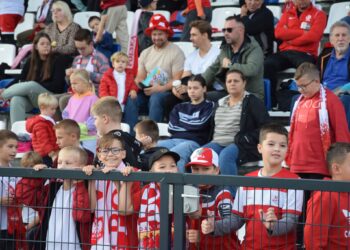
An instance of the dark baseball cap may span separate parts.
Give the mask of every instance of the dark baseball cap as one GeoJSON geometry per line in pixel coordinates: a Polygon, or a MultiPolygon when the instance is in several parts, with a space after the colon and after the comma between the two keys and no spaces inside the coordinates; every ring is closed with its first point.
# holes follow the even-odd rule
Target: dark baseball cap
{"type": "Polygon", "coordinates": [[[154,162],[158,160],[164,156],[168,155],[172,157],[175,161],[176,162],[178,162],[180,158],[180,157],[177,153],[173,152],[168,149],[164,147],[162,148],[161,148],[152,154],[149,158],[149,169],[151,169],[154,162]]]}

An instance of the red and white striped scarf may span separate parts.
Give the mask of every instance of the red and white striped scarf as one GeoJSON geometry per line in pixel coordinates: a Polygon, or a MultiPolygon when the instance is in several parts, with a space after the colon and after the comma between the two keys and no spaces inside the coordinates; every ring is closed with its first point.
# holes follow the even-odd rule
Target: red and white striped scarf
{"type": "Polygon", "coordinates": [[[129,60],[127,68],[131,70],[132,73],[136,76],[138,68],[138,35],[137,37],[138,31],[138,26],[140,17],[143,10],[142,9],[138,9],[135,13],[130,35],[128,47],[128,52],[127,52],[129,60]]]}
{"type": "Polygon", "coordinates": [[[160,231],[160,189],[157,183],[152,182],[144,187],[142,191],[141,204],[140,208],[138,221],[139,247],[141,249],[150,249],[159,248],[159,244],[160,240],[159,241],[160,231]]]}
{"type": "Polygon", "coordinates": [[[125,249],[128,243],[127,238],[128,237],[127,233],[126,220],[125,216],[119,216],[118,193],[113,181],[96,181],[96,194],[97,198],[96,205],[95,216],[92,228],[92,236],[91,238],[92,250],[100,250],[109,249],[114,250],[121,249],[125,249]]]}

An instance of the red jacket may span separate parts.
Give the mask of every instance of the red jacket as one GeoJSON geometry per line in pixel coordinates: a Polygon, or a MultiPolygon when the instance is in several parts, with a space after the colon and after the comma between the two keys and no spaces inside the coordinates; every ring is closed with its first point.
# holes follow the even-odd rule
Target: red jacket
{"type": "Polygon", "coordinates": [[[48,154],[52,151],[57,151],[59,148],[57,144],[56,143],[56,139],[55,132],[53,128],[54,125],[51,121],[47,120],[39,115],[27,119],[26,124],[26,129],[30,134],[31,132],[32,139],[32,143],[33,149],[43,157],[48,156],[48,154]]]}
{"type": "Polygon", "coordinates": [[[101,0],[100,5],[101,9],[104,10],[109,8],[110,7],[118,6],[126,4],[126,0],[101,0]]]}
{"type": "MultiPolygon", "coordinates": [[[[108,96],[112,96],[117,97],[118,95],[118,86],[113,74],[114,69],[110,68],[104,73],[100,82],[99,89],[99,96],[101,97],[108,96]]],[[[126,70],[125,92],[124,98],[122,103],[125,104],[127,101],[128,96],[130,91],[133,90],[138,91],[138,87],[136,85],[134,80],[134,76],[131,72],[130,70],[126,70]]]]}
{"type": "Polygon", "coordinates": [[[187,0],[187,7],[184,11],[184,13],[188,14],[187,13],[192,10],[196,10],[197,12],[197,16],[202,16],[204,15],[204,11],[203,8],[210,8],[211,6],[211,4],[209,0],[187,0]]]}
{"type": "Polygon", "coordinates": [[[279,47],[280,51],[293,50],[308,53],[316,57],[317,57],[319,44],[323,34],[325,28],[327,23],[327,18],[325,13],[312,5],[307,9],[298,17],[297,13],[297,9],[294,5],[293,8],[287,9],[283,14],[275,29],[275,35],[276,39],[283,41],[279,47]]]}
{"type": "MultiPolygon", "coordinates": [[[[44,186],[46,179],[37,179],[23,178],[16,184],[16,196],[18,203],[26,205],[39,212],[40,223],[35,239],[40,246],[34,244],[33,249],[45,249],[46,242],[46,238],[50,216],[52,205],[55,199],[56,194],[63,183],[62,182],[50,181],[50,183],[44,186]]],[[[87,187],[83,181],[76,184],[72,197],[73,199],[72,215],[77,227],[77,231],[81,244],[84,244],[80,247],[84,250],[89,250],[91,241],[91,224],[93,217],[90,208],[90,201],[87,187]]]]}

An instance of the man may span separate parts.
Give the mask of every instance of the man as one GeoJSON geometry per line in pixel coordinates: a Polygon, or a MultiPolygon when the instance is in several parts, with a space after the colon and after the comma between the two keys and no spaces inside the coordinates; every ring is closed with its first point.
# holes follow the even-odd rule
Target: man
{"type": "Polygon", "coordinates": [[[202,75],[206,80],[208,87],[214,88],[215,90],[208,93],[207,98],[213,101],[217,101],[221,98],[227,95],[227,93],[224,89],[225,83],[225,75],[227,71],[233,69],[240,70],[247,78],[247,83],[246,90],[256,95],[263,100],[264,98],[263,71],[263,60],[264,56],[261,48],[254,38],[248,37],[245,33],[245,28],[241,18],[238,16],[231,16],[226,19],[223,31],[226,43],[225,45],[221,46],[221,52],[214,62],[202,75]]]}
{"type": "Polygon", "coordinates": [[[266,6],[263,0],[245,0],[245,4],[241,6],[241,13],[240,15],[245,26],[246,32],[248,35],[253,36],[262,48],[265,55],[269,55],[273,53],[274,29],[274,18],[273,14],[266,6]]]}
{"type": "Polygon", "coordinates": [[[350,82],[350,51],[349,47],[350,39],[350,27],[347,23],[342,21],[338,21],[331,26],[330,33],[330,42],[333,48],[328,48],[323,51],[319,58],[318,62],[318,66],[320,70],[322,79],[324,86],[331,90],[337,92],[344,85],[350,82]]]}
{"type": "Polygon", "coordinates": [[[181,78],[183,84],[177,87],[172,87],[172,96],[166,100],[165,111],[165,117],[168,117],[173,107],[184,100],[189,100],[187,93],[187,81],[190,76],[200,74],[204,72],[215,60],[220,53],[220,49],[216,46],[212,46],[211,42],[212,28],[209,22],[202,20],[196,20],[191,23],[190,28],[190,39],[192,43],[196,50],[187,56],[184,65],[184,71],[181,78]]]}
{"type": "Polygon", "coordinates": [[[276,106],[277,73],[291,67],[296,68],[303,62],[309,62],[314,63],[317,57],[319,44],[326,26],[327,18],[324,12],[314,7],[310,0],[296,0],[294,6],[286,10],[282,16],[275,29],[275,38],[281,41],[279,48],[279,52],[268,57],[267,58],[264,63],[264,77],[270,79],[271,83],[271,92],[273,105],[276,106]]]}
{"type": "Polygon", "coordinates": [[[139,59],[139,63],[137,75],[135,82],[144,89],[138,93],[139,106],[140,110],[148,106],[149,114],[149,118],[157,122],[162,122],[163,116],[164,101],[170,94],[169,90],[171,90],[173,81],[181,78],[183,72],[184,58],[185,60],[184,54],[179,47],[168,41],[168,38],[172,36],[173,32],[168,22],[164,16],[160,14],[154,14],[151,19],[149,26],[145,31],[146,35],[151,36],[153,44],[142,52],[139,59]]]}
{"type": "Polygon", "coordinates": [[[326,162],[326,153],[332,143],[339,142],[350,142],[350,137],[345,115],[344,107],[338,97],[329,90],[324,88],[320,82],[319,71],[315,65],[306,62],[300,65],[297,69],[295,75],[296,84],[301,94],[294,106],[291,118],[291,125],[289,137],[289,147],[286,161],[292,173],[296,173],[303,178],[312,178],[321,179],[329,174],[326,162]]]}
{"type": "Polygon", "coordinates": [[[86,29],[81,29],[76,32],[74,39],[75,46],[80,54],[75,57],[73,62],[72,67],[66,70],[66,76],[69,78],[72,73],[77,69],[86,69],[89,73],[90,79],[93,83],[95,87],[96,92],[98,91],[98,87],[103,74],[109,67],[109,62],[107,58],[101,53],[94,49],[92,37],[90,31],[86,29]]]}

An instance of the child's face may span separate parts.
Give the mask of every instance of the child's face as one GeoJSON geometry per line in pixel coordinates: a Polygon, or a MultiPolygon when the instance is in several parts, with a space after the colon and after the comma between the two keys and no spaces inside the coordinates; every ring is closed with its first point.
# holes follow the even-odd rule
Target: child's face
{"type": "Polygon", "coordinates": [[[113,143],[107,147],[99,148],[98,153],[98,157],[101,162],[106,166],[111,167],[118,167],[119,165],[126,156],[126,151],[123,149],[121,144],[119,140],[113,140],[113,143]]]}
{"type": "Polygon", "coordinates": [[[90,87],[89,83],[87,83],[81,79],[77,77],[71,77],[70,80],[71,86],[74,92],[78,94],[82,94],[86,93],[91,90],[90,87]]]}
{"type": "Polygon", "coordinates": [[[193,174],[210,175],[218,175],[219,173],[219,168],[218,168],[214,166],[206,167],[207,166],[192,165],[191,168],[193,174]]]}
{"type": "Polygon", "coordinates": [[[262,144],[258,144],[258,151],[262,154],[262,158],[264,162],[265,164],[265,162],[271,166],[281,166],[282,163],[285,158],[287,151],[288,144],[286,136],[284,135],[279,134],[275,133],[267,133],[266,136],[265,140],[263,140],[262,144]]]}
{"type": "Polygon", "coordinates": [[[94,124],[96,128],[98,135],[102,136],[106,134],[108,132],[107,129],[107,117],[104,115],[93,115],[94,119],[94,124]]]}
{"type": "Polygon", "coordinates": [[[120,73],[124,72],[127,66],[128,62],[128,60],[127,59],[123,57],[119,57],[118,59],[114,60],[112,64],[114,69],[118,72],[120,73]]]}
{"type": "Polygon", "coordinates": [[[197,102],[203,99],[204,99],[204,95],[206,91],[206,87],[204,87],[199,83],[201,82],[195,81],[190,81],[188,82],[187,91],[189,96],[192,102],[197,102]]]}
{"type": "Polygon", "coordinates": [[[178,169],[175,161],[172,156],[166,155],[154,162],[150,171],[156,173],[177,173],[178,171],[178,169]]]}
{"type": "Polygon", "coordinates": [[[57,168],[60,169],[75,169],[84,167],[83,164],[81,164],[79,157],[79,155],[74,154],[76,153],[72,153],[65,151],[64,152],[60,152],[58,156],[58,163],[57,168]]]}
{"type": "Polygon", "coordinates": [[[101,21],[97,19],[93,19],[89,24],[89,26],[92,30],[93,32],[97,33],[98,31],[99,26],[100,22],[101,21]]]}
{"type": "Polygon", "coordinates": [[[3,163],[8,163],[13,160],[14,160],[17,152],[18,145],[18,141],[13,139],[8,139],[0,148],[0,161],[3,163]]]}
{"type": "Polygon", "coordinates": [[[143,147],[147,146],[151,143],[148,142],[152,142],[152,138],[151,140],[150,137],[146,135],[143,133],[142,133],[137,129],[135,129],[135,138],[139,141],[141,142],[143,147]]]}
{"type": "Polygon", "coordinates": [[[47,116],[52,117],[54,116],[56,112],[57,106],[53,105],[54,106],[41,106],[40,109],[41,114],[47,116]]]}
{"type": "Polygon", "coordinates": [[[65,129],[60,128],[59,129],[55,129],[55,133],[57,140],[57,144],[61,149],[68,146],[72,146],[76,145],[79,140],[75,134],[73,133],[69,133],[64,130],[65,129]]]}
{"type": "Polygon", "coordinates": [[[344,181],[350,181],[350,153],[347,153],[346,157],[343,163],[339,165],[338,166],[337,176],[337,180],[344,181]]]}

